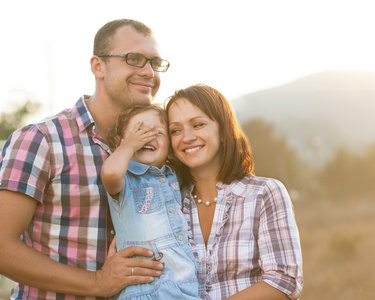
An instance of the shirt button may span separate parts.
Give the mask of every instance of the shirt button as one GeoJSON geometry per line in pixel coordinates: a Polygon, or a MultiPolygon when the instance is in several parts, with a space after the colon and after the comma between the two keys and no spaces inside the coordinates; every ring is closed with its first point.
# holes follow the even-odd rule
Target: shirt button
{"type": "Polygon", "coordinates": [[[175,213],[175,208],[172,207],[169,209],[170,213],[173,213],[171,214],[175,213]]]}
{"type": "Polygon", "coordinates": [[[178,238],[181,242],[184,238],[184,237],[181,233],[178,237],[178,238]]]}
{"type": "Polygon", "coordinates": [[[200,275],[200,279],[204,279],[204,276],[202,275],[200,275]]]}
{"type": "Polygon", "coordinates": [[[166,180],[163,176],[162,179],[161,177],[159,181],[162,183],[165,183],[166,181],[166,180]]]}
{"type": "Polygon", "coordinates": [[[114,230],[111,230],[110,232],[113,236],[115,234],[114,230]]]}

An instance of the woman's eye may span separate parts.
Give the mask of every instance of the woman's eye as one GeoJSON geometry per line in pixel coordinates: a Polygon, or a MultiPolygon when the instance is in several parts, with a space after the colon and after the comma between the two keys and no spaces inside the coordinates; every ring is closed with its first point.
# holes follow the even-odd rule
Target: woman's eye
{"type": "Polygon", "coordinates": [[[171,129],[170,132],[171,135],[176,134],[180,131],[177,129],[171,129]]]}
{"type": "Polygon", "coordinates": [[[194,128],[198,128],[204,126],[204,124],[202,123],[198,123],[194,125],[194,128]]]}

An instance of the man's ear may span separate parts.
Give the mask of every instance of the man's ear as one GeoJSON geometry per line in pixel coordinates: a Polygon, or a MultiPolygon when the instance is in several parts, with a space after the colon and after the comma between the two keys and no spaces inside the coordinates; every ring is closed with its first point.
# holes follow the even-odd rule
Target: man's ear
{"type": "Polygon", "coordinates": [[[104,77],[104,73],[105,63],[97,56],[95,55],[91,57],[90,62],[91,66],[91,70],[94,75],[97,79],[101,79],[104,77]]]}

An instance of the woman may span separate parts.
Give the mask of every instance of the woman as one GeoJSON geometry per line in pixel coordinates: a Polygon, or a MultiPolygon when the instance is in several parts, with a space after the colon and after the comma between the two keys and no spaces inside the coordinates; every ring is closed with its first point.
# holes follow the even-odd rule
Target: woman
{"type": "Polygon", "coordinates": [[[261,178],[253,175],[253,163],[250,147],[237,122],[228,100],[216,90],[204,85],[196,85],[178,91],[167,101],[166,108],[169,118],[169,127],[173,152],[170,161],[179,174],[183,191],[183,211],[187,218],[191,234],[190,240],[198,265],[198,278],[200,286],[200,296],[205,299],[299,299],[302,287],[302,259],[298,231],[291,202],[284,185],[275,179],[261,178]]]}

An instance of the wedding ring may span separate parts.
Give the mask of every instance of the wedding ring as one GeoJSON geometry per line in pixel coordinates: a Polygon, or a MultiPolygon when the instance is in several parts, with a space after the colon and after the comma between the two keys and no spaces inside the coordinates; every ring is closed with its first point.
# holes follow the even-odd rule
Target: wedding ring
{"type": "Polygon", "coordinates": [[[131,275],[134,275],[134,268],[132,267],[131,271],[131,275]]]}

